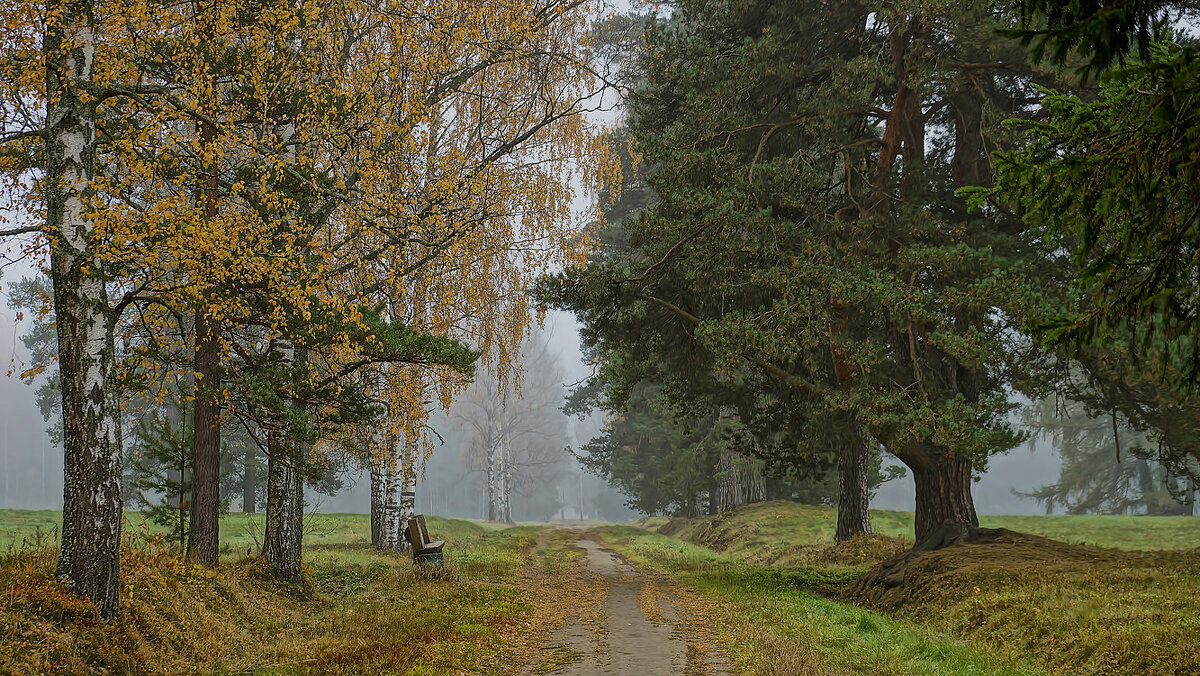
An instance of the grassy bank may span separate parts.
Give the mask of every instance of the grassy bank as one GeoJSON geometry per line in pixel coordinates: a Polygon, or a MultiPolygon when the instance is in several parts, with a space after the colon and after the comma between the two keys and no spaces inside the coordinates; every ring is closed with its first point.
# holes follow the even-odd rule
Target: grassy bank
{"type": "MultiPolygon", "coordinates": [[[[666,518],[646,519],[645,525],[744,559],[762,562],[786,562],[789,548],[833,543],[837,512],[833,507],[809,506],[786,502],[769,502],[749,506],[720,516],[675,521],[670,527],[666,518]]],[[[1200,517],[1100,516],[981,516],[980,525],[986,528],[1003,528],[1053,539],[1061,542],[1136,551],[1192,550],[1200,547],[1200,517]]],[[[913,530],[913,513],[874,509],[871,513],[873,529],[876,533],[911,542],[913,530]]]]}
{"type": "MultiPolygon", "coordinates": [[[[907,549],[907,541],[882,534],[832,546],[833,511],[778,502],[745,507],[718,517],[645,523],[592,529],[632,562],[674,579],[675,600],[696,597],[692,607],[726,646],[743,674],[1200,674],[1200,550],[1193,549],[1200,520],[1141,518],[1142,528],[1122,530],[1123,517],[1022,517],[989,524],[1046,533],[1069,531],[1080,542],[1108,542],[1124,549],[1064,543],[1032,535],[1003,534],[986,543],[956,546],[910,560],[900,587],[864,587],[859,581],[873,565],[907,549]]],[[[97,622],[93,608],[71,596],[54,577],[56,512],[0,512],[0,647],[0,673],[413,673],[510,673],[547,660],[536,648],[590,589],[578,566],[577,532],[530,526],[509,528],[431,517],[432,535],[447,540],[447,576],[420,576],[406,558],[376,551],[367,542],[367,515],[315,515],[305,528],[307,584],[299,587],[275,583],[257,556],[263,516],[228,515],[222,522],[222,563],[214,572],[187,566],[161,530],[132,515],[126,527],[120,621],[97,622]]],[[[875,513],[876,528],[897,533],[907,527],[908,514],[875,513]]]]}
{"type": "MultiPolygon", "coordinates": [[[[907,542],[882,535],[832,547],[832,512],[781,502],[745,507],[722,516],[648,524],[662,530],[611,529],[605,534],[629,555],[693,584],[729,610],[728,627],[749,626],[745,642],[756,656],[791,642],[853,673],[1003,673],[1035,668],[1069,674],[1200,674],[1200,542],[1200,519],[1136,517],[1002,517],[984,524],[1049,534],[1070,533],[1076,542],[1102,542],[1122,549],[1069,544],[1037,536],[1007,535],[986,544],[962,545],[919,557],[909,563],[902,588],[856,588],[856,583],[871,566],[907,548],[907,542]],[[1157,546],[1165,552],[1139,551],[1157,546]]],[[[875,513],[876,528],[886,532],[903,524],[896,512],[875,513]]]]}
{"type": "Polygon", "coordinates": [[[0,673],[421,673],[500,672],[507,645],[527,632],[541,600],[529,581],[513,582],[578,555],[566,546],[533,547],[540,534],[537,528],[496,529],[464,521],[430,518],[431,534],[448,541],[446,574],[431,579],[415,570],[405,557],[376,551],[364,540],[370,523],[360,514],[313,518],[315,528],[306,534],[307,584],[299,587],[275,582],[257,557],[247,557],[242,547],[255,539],[223,524],[223,565],[211,571],[184,565],[177,550],[150,533],[129,527],[124,550],[120,619],[116,622],[98,622],[93,607],[71,596],[53,576],[56,550],[48,543],[11,547],[0,558],[0,673]]]}

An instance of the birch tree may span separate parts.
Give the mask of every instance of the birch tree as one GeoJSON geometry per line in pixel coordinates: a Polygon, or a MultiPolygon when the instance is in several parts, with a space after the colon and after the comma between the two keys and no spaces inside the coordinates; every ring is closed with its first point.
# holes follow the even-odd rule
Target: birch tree
{"type": "Polygon", "coordinates": [[[95,7],[89,0],[54,3],[47,14],[44,49],[46,80],[46,170],[43,186],[46,208],[46,233],[51,243],[51,278],[53,282],[59,350],[65,458],[64,507],[58,574],[68,580],[74,592],[97,603],[104,617],[116,615],[119,586],[119,552],[123,505],[120,488],[120,454],[107,393],[114,352],[113,321],[107,294],[106,266],[95,254],[95,225],[89,214],[91,185],[95,172],[96,108],[79,86],[92,80],[95,54],[95,7]]]}
{"type": "Polygon", "coordinates": [[[487,493],[487,519],[512,524],[512,493],[521,485],[535,482],[539,473],[563,457],[567,442],[566,419],[561,410],[565,400],[565,390],[556,357],[551,351],[546,333],[537,333],[522,342],[520,354],[521,376],[519,382],[490,370],[481,375],[456,406],[456,418],[466,424],[471,433],[470,455],[475,466],[485,472],[487,493]]]}
{"type": "MultiPolygon", "coordinates": [[[[40,4],[29,1],[4,3],[0,17],[12,29],[3,39],[3,174],[22,216],[44,217],[45,225],[5,224],[0,236],[42,235],[50,250],[69,469],[61,572],[108,615],[115,614],[121,506],[115,483],[120,451],[108,395],[123,320],[131,311],[146,339],[130,342],[125,365],[162,396],[174,370],[185,369],[195,377],[197,497],[188,555],[203,563],[216,563],[217,472],[210,467],[223,416],[244,416],[263,432],[288,436],[274,444],[300,463],[330,443],[336,421],[362,415],[368,404],[349,384],[356,369],[393,362],[468,372],[474,356],[460,318],[468,314],[494,331],[475,333],[479,349],[504,361],[503,335],[518,337],[531,320],[528,307],[493,300],[521,287],[525,269],[578,258],[581,232],[569,215],[573,177],[593,181],[603,170],[602,151],[581,115],[595,90],[580,39],[591,4],[574,0],[510,0],[481,3],[426,2],[399,6],[263,3],[162,4],[140,0],[97,12],[93,1],[40,4]],[[410,287],[461,289],[432,298],[429,321],[389,309],[388,294],[410,287]],[[276,347],[282,342],[307,355],[304,365],[283,366],[276,347]]],[[[298,533],[300,509],[286,509],[285,521],[298,533]]]]}
{"type": "Polygon", "coordinates": [[[122,501],[120,486],[120,450],[109,393],[114,359],[114,317],[108,299],[109,268],[100,254],[96,195],[98,102],[89,90],[98,70],[98,25],[94,0],[69,0],[40,6],[24,3],[7,3],[0,11],[0,25],[6,26],[3,44],[3,85],[0,102],[3,124],[0,166],[18,218],[43,219],[37,226],[16,220],[0,224],[0,237],[42,235],[48,243],[56,322],[65,455],[64,510],[58,572],[76,594],[95,602],[105,618],[117,614],[122,501]]]}

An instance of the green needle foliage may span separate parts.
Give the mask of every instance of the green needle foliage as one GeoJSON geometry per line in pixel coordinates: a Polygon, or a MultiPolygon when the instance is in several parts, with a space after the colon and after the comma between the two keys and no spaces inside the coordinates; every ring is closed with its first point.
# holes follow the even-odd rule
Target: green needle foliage
{"type": "Polygon", "coordinates": [[[985,197],[1015,203],[1023,219],[1045,230],[1050,245],[1070,250],[1078,272],[1074,302],[1063,315],[1044,325],[1050,339],[1076,346],[1110,346],[1121,342],[1142,358],[1154,357],[1161,375],[1189,390],[1200,381],[1200,295],[1196,282],[1200,249],[1200,154],[1200,63],[1193,48],[1159,45],[1146,51],[1148,60],[1121,68],[1104,77],[1100,96],[1092,101],[1048,90],[1042,105],[1046,121],[1017,127],[1032,139],[1026,149],[998,155],[999,181],[994,189],[973,192],[980,204],[985,197]]]}
{"type": "Polygon", "coordinates": [[[1023,44],[1031,45],[1034,59],[1038,61],[1046,60],[1061,65],[1081,55],[1087,62],[1078,69],[1083,77],[1101,72],[1118,63],[1123,63],[1131,52],[1147,50],[1153,40],[1163,35],[1169,28],[1172,21],[1190,9],[1187,3],[1174,0],[1017,0],[1014,7],[1021,19],[1021,27],[1001,32],[1021,38],[1023,44]]]}
{"type": "Polygon", "coordinates": [[[819,472],[829,467],[845,439],[868,434],[911,467],[918,484],[917,546],[933,547],[974,536],[977,525],[968,479],[993,453],[1011,448],[1023,438],[1008,422],[1010,389],[1037,391],[1046,384],[1035,376],[1045,355],[1022,329],[1058,308],[1062,265],[1032,232],[999,208],[972,214],[955,189],[991,181],[990,150],[1018,149],[1025,139],[1000,122],[1038,99],[1034,85],[1052,78],[1029,68],[1021,46],[996,34],[1012,20],[992,3],[763,2],[675,2],[671,19],[647,29],[642,81],[630,101],[630,127],[657,202],[622,224],[628,250],[613,251],[542,285],[542,299],[577,312],[603,365],[601,377],[618,399],[644,378],[660,382],[679,407],[728,405],[761,444],[761,453],[781,464],[819,472]]]}
{"type": "Polygon", "coordinates": [[[1078,58],[1084,60],[1083,76],[1099,73],[1100,94],[1086,98],[1046,88],[1037,123],[1014,123],[1012,128],[1028,137],[1026,147],[996,154],[998,177],[994,188],[965,190],[976,205],[1008,205],[1032,228],[1043,232],[1048,247],[1069,253],[1075,273],[1068,300],[1059,312],[1034,325],[1049,342],[1068,349],[1080,364],[1088,382],[1074,393],[1092,410],[1119,413],[1137,429],[1151,433],[1152,456],[1177,474],[1200,475],[1200,445],[1195,424],[1195,390],[1200,381],[1200,232],[1200,152],[1200,48],[1193,38],[1173,32],[1172,24],[1181,19],[1194,25],[1196,10],[1190,2],[1073,0],[1063,3],[1029,0],[1018,3],[1023,26],[1014,32],[1035,45],[1035,57],[1061,67],[1078,58]]]}
{"type": "MultiPolygon", "coordinates": [[[[167,529],[171,538],[182,548],[186,547],[192,485],[192,429],[190,412],[176,408],[175,421],[156,412],[140,421],[135,431],[136,437],[130,462],[134,504],[146,508],[151,521],[167,529]]],[[[227,508],[227,503],[222,502],[222,512],[227,508]]]]}

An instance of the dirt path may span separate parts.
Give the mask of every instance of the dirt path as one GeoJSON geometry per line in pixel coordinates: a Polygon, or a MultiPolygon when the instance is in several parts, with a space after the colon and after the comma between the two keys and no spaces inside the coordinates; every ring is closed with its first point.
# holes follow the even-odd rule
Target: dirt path
{"type": "Polygon", "coordinates": [[[583,604],[577,614],[554,632],[544,651],[550,654],[541,664],[558,667],[547,672],[544,666],[537,671],[565,676],[590,676],[598,674],[634,674],[657,675],[680,674],[691,676],[732,674],[732,668],[722,656],[712,654],[688,627],[687,612],[667,598],[668,587],[658,585],[594,540],[582,539],[575,544],[587,552],[586,569],[591,583],[589,592],[596,596],[583,604]]]}

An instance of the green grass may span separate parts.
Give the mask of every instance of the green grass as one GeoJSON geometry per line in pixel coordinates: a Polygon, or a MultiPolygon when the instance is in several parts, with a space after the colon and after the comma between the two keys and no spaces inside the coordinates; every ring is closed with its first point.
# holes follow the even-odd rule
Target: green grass
{"type": "Polygon", "coordinates": [[[1038,667],[1013,657],[997,657],[948,635],[851,605],[830,600],[807,590],[826,588],[852,580],[856,575],[815,569],[783,569],[749,565],[734,557],[638,528],[616,526],[597,529],[604,539],[630,560],[675,577],[695,588],[718,609],[720,630],[735,662],[747,669],[763,668],[766,673],[804,673],[805,664],[816,673],[825,673],[811,665],[818,664],[847,673],[912,675],[997,674],[1040,674],[1038,667]]]}
{"type": "Polygon", "coordinates": [[[1107,675],[1200,674],[1200,553],[1125,554],[1118,551],[1042,543],[982,545],[928,554],[910,563],[904,599],[885,598],[880,605],[896,616],[965,638],[992,651],[1026,655],[1059,673],[1107,675]]]}
{"type": "MultiPolygon", "coordinates": [[[[921,557],[910,567],[903,594],[855,595],[853,585],[872,565],[908,546],[890,535],[908,535],[912,515],[900,512],[874,512],[877,536],[831,547],[835,513],[830,509],[777,502],[747,506],[715,518],[643,521],[665,532],[613,525],[596,530],[631,560],[677,579],[699,592],[734,660],[753,674],[863,673],[882,674],[1200,674],[1200,550],[1200,519],[1140,517],[985,517],[982,523],[1069,541],[1122,548],[1074,547],[1038,539],[951,549],[921,557]],[[1156,548],[1174,552],[1137,553],[1156,548]]],[[[522,662],[511,654],[542,608],[571,601],[570,564],[582,557],[571,533],[526,525],[514,527],[429,517],[431,535],[448,541],[444,576],[420,576],[406,559],[369,546],[369,516],[362,514],[318,514],[308,519],[304,542],[308,589],[275,583],[256,557],[264,516],[231,514],[221,520],[222,565],[212,572],[183,565],[179,552],[156,537],[162,530],[130,512],[122,582],[122,617],[119,623],[96,623],[93,609],[71,596],[53,576],[58,512],[0,510],[0,673],[88,673],[104,667],[116,673],[414,673],[507,673],[522,662]]]]}
{"type": "MultiPolygon", "coordinates": [[[[1002,528],[1039,535],[1064,542],[1139,551],[1194,549],[1200,546],[1200,517],[1098,516],[982,516],[981,527],[1002,528]]],[[[746,527],[753,531],[749,537],[738,536],[736,554],[743,553],[762,559],[778,548],[804,544],[827,544],[833,541],[836,513],[834,508],[782,502],[770,502],[750,506],[725,518],[724,525],[731,528],[746,527]]],[[[61,523],[61,512],[50,510],[0,510],[0,553],[12,545],[34,539],[39,532],[45,535],[56,533],[61,523]]],[[[345,544],[359,541],[369,526],[369,514],[311,514],[306,525],[305,543],[311,545],[345,544]]],[[[260,543],[265,516],[230,513],[221,518],[221,542],[230,561],[260,543]]],[[[876,509],[872,514],[873,528],[880,534],[912,540],[912,513],[876,509]]],[[[164,528],[155,524],[142,525],[144,518],[139,512],[129,512],[126,517],[131,527],[148,529],[153,532],[165,532],[164,528]]],[[[666,523],[668,519],[656,517],[643,523],[653,529],[666,523]]],[[[454,519],[454,524],[471,524],[476,527],[495,530],[495,526],[454,519]]],[[[705,527],[710,520],[698,519],[688,525],[692,530],[705,527]]],[[[453,539],[460,534],[452,529],[446,533],[453,539]]],[[[721,549],[720,542],[715,540],[710,543],[721,549]]],[[[467,527],[455,525],[447,528],[458,529],[467,527]]]]}
{"type": "Polygon", "coordinates": [[[56,537],[61,524],[61,511],[51,510],[30,510],[0,509],[0,553],[13,546],[19,546],[23,543],[31,543],[41,538],[56,537]]]}
{"type": "MultiPolygon", "coordinates": [[[[349,544],[361,542],[370,529],[370,518],[368,514],[350,513],[315,513],[305,515],[304,540],[305,546],[349,544]]],[[[34,541],[38,537],[53,537],[61,526],[62,513],[57,510],[24,510],[0,509],[0,551],[34,541]]],[[[257,552],[263,537],[265,518],[264,513],[248,514],[233,512],[222,516],[220,520],[220,542],[225,560],[234,560],[245,556],[248,549],[257,552]]],[[[499,525],[494,524],[430,516],[431,535],[435,530],[448,540],[457,539],[499,529],[499,525]]],[[[125,515],[127,528],[145,534],[167,534],[167,528],[149,521],[143,513],[129,510],[125,515]]]]}
{"type": "Polygon", "coordinates": [[[1063,542],[1138,551],[1186,550],[1200,548],[1200,517],[1172,516],[1114,516],[1092,515],[1076,516],[1051,515],[1047,516],[980,516],[981,527],[1004,528],[1016,531],[1039,535],[1063,542]]]}

